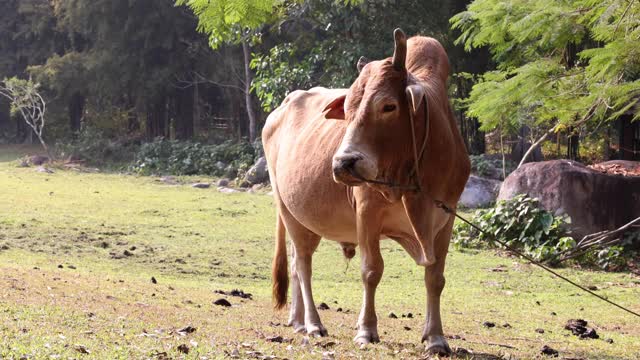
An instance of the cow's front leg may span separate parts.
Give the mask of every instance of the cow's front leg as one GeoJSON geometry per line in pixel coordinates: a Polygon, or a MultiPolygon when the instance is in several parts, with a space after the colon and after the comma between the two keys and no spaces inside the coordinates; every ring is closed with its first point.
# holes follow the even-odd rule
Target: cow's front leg
{"type": "Polygon", "coordinates": [[[422,341],[426,343],[426,350],[433,354],[446,355],[451,354],[451,350],[444,336],[440,311],[440,297],[445,285],[444,269],[447,252],[453,224],[452,218],[438,236],[435,249],[436,253],[436,262],[432,265],[425,268],[425,282],[427,293],[427,306],[425,327],[423,332],[422,341]]]}
{"type": "Polygon", "coordinates": [[[383,274],[384,264],[380,251],[380,231],[378,227],[379,221],[369,215],[365,211],[358,214],[357,226],[358,240],[361,251],[361,274],[364,287],[363,303],[358,322],[358,331],[354,341],[362,345],[380,341],[377,329],[377,317],[375,309],[375,292],[383,274]]]}

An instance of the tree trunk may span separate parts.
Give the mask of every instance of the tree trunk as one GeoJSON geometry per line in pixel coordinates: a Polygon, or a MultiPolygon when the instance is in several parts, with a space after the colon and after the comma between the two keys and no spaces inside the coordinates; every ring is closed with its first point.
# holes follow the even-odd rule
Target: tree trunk
{"type": "Polygon", "coordinates": [[[81,125],[84,109],[85,101],[85,97],[79,93],[75,93],[71,98],[68,105],[69,123],[70,129],[74,135],[78,133],[81,129],[81,125]]]}
{"type": "Polygon", "coordinates": [[[540,138],[529,147],[529,148],[524,154],[518,166],[518,168],[524,164],[529,156],[539,145],[541,143],[551,134],[554,132],[555,127],[552,128],[552,129],[547,132],[540,138]]]}
{"type": "Polygon", "coordinates": [[[194,122],[193,91],[190,89],[184,89],[179,91],[176,97],[176,124],[175,122],[176,138],[185,140],[189,139],[193,136],[194,126],[194,122]]]}
{"type": "Polygon", "coordinates": [[[197,82],[196,82],[193,88],[193,101],[192,105],[193,107],[192,111],[193,121],[193,125],[192,136],[195,137],[199,136],[201,131],[201,125],[200,121],[201,115],[199,103],[199,86],[197,82]]]}
{"type": "Polygon", "coordinates": [[[256,137],[256,116],[252,98],[251,93],[251,89],[252,75],[250,67],[250,51],[249,44],[246,38],[242,43],[244,59],[245,85],[244,95],[245,97],[245,104],[249,122],[249,141],[253,143],[256,137]]]}

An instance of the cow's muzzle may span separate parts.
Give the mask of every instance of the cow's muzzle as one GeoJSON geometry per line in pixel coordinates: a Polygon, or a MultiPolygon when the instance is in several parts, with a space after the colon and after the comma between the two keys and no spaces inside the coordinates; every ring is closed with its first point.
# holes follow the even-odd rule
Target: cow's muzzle
{"type": "Polygon", "coordinates": [[[370,162],[362,155],[358,153],[344,153],[340,154],[336,154],[333,159],[332,166],[334,180],[339,183],[342,183],[349,186],[355,186],[362,185],[364,178],[375,177],[375,169],[370,162]]]}

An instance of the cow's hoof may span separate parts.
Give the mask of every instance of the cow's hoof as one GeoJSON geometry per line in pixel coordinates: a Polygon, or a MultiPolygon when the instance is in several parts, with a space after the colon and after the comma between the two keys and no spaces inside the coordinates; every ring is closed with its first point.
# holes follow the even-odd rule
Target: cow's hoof
{"type": "Polygon", "coordinates": [[[366,345],[370,343],[376,343],[380,342],[380,339],[377,333],[377,332],[372,331],[360,330],[354,339],[354,343],[355,342],[360,345],[366,345]]]}
{"type": "Polygon", "coordinates": [[[305,328],[304,323],[304,321],[300,321],[290,320],[289,321],[287,324],[287,326],[291,326],[293,328],[293,332],[298,333],[302,333],[308,330],[305,328]]]}
{"type": "Polygon", "coordinates": [[[295,333],[302,333],[306,332],[306,328],[304,323],[294,322],[290,322],[289,325],[290,326],[292,327],[295,333]]]}
{"type": "Polygon", "coordinates": [[[427,342],[426,347],[426,351],[433,355],[446,356],[451,355],[452,352],[444,336],[429,336],[426,340],[427,342]]]}
{"type": "Polygon", "coordinates": [[[306,327],[307,334],[310,336],[315,337],[323,337],[328,336],[328,332],[325,327],[320,324],[321,325],[310,325],[306,327]]]}

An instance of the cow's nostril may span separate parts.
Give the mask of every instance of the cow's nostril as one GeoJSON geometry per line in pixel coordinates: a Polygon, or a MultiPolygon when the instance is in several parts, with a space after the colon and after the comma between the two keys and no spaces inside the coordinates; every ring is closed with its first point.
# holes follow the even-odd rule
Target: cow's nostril
{"type": "Polygon", "coordinates": [[[349,157],[347,158],[343,158],[339,160],[339,165],[342,169],[349,170],[353,169],[355,166],[355,164],[359,159],[355,157],[349,157]]]}

